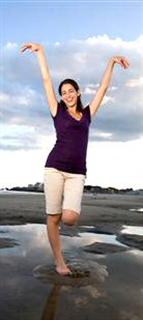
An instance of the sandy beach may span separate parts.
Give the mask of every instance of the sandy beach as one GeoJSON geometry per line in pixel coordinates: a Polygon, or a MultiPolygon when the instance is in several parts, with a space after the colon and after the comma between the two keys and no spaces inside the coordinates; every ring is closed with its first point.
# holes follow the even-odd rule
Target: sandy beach
{"type": "Polygon", "coordinates": [[[83,194],[82,210],[78,226],[68,227],[61,225],[60,231],[63,243],[64,254],[69,264],[79,272],[77,278],[64,278],[55,274],[55,268],[50,247],[48,243],[46,231],[46,220],[44,194],[40,193],[9,192],[0,193],[0,269],[1,279],[0,286],[1,314],[2,320],[40,320],[73,320],[77,319],[86,320],[142,320],[143,308],[143,235],[142,231],[143,219],[143,196],[137,195],[83,194]]]}

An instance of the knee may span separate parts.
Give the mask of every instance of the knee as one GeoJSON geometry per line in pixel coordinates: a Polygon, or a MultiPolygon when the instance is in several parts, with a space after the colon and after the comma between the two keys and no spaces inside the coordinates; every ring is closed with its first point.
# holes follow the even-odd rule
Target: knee
{"type": "Polygon", "coordinates": [[[47,219],[47,226],[48,224],[52,224],[56,225],[60,223],[61,219],[61,214],[52,214],[54,215],[50,214],[52,215],[48,214],[47,219]]]}
{"type": "Polygon", "coordinates": [[[70,226],[74,225],[78,222],[79,218],[79,214],[77,212],[70,210],[63,210],[62,217],[62,222],[67,225],[70,226]]]}

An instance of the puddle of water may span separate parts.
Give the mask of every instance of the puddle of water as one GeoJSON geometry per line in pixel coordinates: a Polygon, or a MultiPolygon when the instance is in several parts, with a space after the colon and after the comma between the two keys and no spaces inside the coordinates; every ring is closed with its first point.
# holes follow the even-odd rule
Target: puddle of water
{"type": "Polygon", "coordinates": [[[80,232],[78,237],[69,237],[61,236],[64,252],[70,252],[67,256],[74,260],[78,258],[82,262],[84,266],[89,265],[91,270],[102,269],[101,263],[107,267],[109,274],[99,286],[94,282],[83,287],[65,286],[64,283],[59,285],[49,282],[44,283],[33,276],[33,270],[36,266],[53,263],[51,251],[47,238],[46,225],[38,224],[26,224],[28,225],[6,226],[0,226],[0,237],[14,238],[20,245],[13,248],[0,249],[0,274],[1,278],[0,285],[1,319],[5,320],[9,319],[14,320],[41,320],[45,319],[52,320],[70,320],[75,319],[84,320],[86,319],[93,320],[96,314],[97,319],[115,320],[116,319],[123,320],[122,313],[126,314],[130,313],[130,318],[141,320],[142,308],[142,297],[141,284],[143,260],[143,253],[138,250],[134,250],[134,255],[129,252],[118,253],[115,255],[110,255],[102,258],[97,269],[98,261],[95,254],[86,253],[82,253],[78,248],[92,243],[96,241],[111,243],[121,244],[117,242],[114,235],[107,235],[84,232],[80,232]],[[1,231],[5,231],[4,235],[1,231]],[[129,294],[126,293],[128,289],[129,294]]]}
{"type": "Polygon", "coordinates": [[[25,257],[29,255],[30,254],[31,256],[31,251],[34,253],[36,249],[37,253],[36,254],[40,252],[42,247],[42,250],[46,251],[50,249],[50,248],[47,237],[46,230],[46,226],[42,224],[24,224],[26,225],[5,226],[0,226],[0,237],[4,237],[1,231],[5,232],[4,235],[5,238],[12,238],[16,240],[19,244],[19,246],[16,246],[12,248],[7,248],[1,249],[2,253],[5,255],[11,254],[19,256],[23,256],[25,257]]]}
{"type": "Polygon", "coordinates": [[[130,226],[124,225],[123,227],[124,229],[120,232],[123,233],[130,234],[143,235],[143,227],[141,226],[130,226]]]}
{"type": "Polygon", "coordinates": [[[2,194],[3,195],[7,195],[5,196],[10,195],[14,195],[12,194],[17,195],[22,195],[20,194],[24,195],[39,194],[41,193],[37,192],[31,191],[33,192],[27,191],[22,191],[10,190],[12,191],[8,190],[0,190],[0,196],[2,194]]]}
{"type": "Polygon", "coordinates": [[[87,232],[95,233],[96,234],[100,234],[113,235],[113,232],[108,231],[104,232],[100,230],[93,226],[87,226],[84,225],[80,226],[81,231],[83,228],[83,231],[87,230],[87,232]]]}
{"type": "Polygon", "coordinates": [[[89,240],[91,242],[87,244],[91,244],[93,243],[96,242],[111,244],[122,246],[123,246],[127,247],[125,245],[116,240],[116,236],[115,235],[99,234],[94,234],[96,233],[92,234],[87,232],[81,232],[83,233],[79,233],[79,234],[82,239],[81,245],[83,246],[86,245],[89,240]]]}
{"type": "MultiPolygon", "coordinates": [[[[26,225],[4,226],[0,226],[0,237],[3,237],[3,233],[5,238],[12,238],[16,240],[20,245],[12,248],[7,248],[1,249],[5,255],[10,254],[14,254],[14,255],[27,257],[30,253],[31,256],[31,251],[39,254],[42,247],[42,251],[46,254],[48,253],[52,254],[49,244],[46,231],[46,225],[40,224],[24,224],[26,225]]],[[[62,243],[64,250],[72,250],[75,248],[82,247],[86,245],[89,245],[95,242],[101,242],[114,244],[122,246],[126,246],[116,240],[116,236],[114,235],[100,234],[92,233],[92,227],[90,227],[90,232],[81,232],[76,236],[72,237],[61,236],[62,243]]]]}
{"type": "Polygon", "coordinates": [[[130,211],[143,212],[143,208],[136,208],[132,209],[129,209],[129,211],[130,211]]]}

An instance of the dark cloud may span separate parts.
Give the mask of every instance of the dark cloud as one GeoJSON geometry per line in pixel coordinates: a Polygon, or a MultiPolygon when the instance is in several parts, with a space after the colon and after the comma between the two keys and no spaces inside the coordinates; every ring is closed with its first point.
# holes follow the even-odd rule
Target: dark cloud
{"type": "Polygon", "coordinates": [[[31,135],[30,133],[28,134],[20,134],[9,136],[10,135],[5,135],[1,137],[0,148],[2,150],[22,150],[32,150],[39,149],[40,147],[39,143],[38,145],[37,136],[34,134],[31,135]]]}

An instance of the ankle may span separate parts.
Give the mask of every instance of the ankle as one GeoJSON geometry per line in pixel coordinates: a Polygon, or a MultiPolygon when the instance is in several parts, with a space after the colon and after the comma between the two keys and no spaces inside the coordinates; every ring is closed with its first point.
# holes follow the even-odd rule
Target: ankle
{"type": "Polygon", "coordinates": [[[55,259],[57,260],[55,262],[57,267],[61,267],[62,268],[67,266],[67,265],[63,258],[59,259],[55,259]]]}

